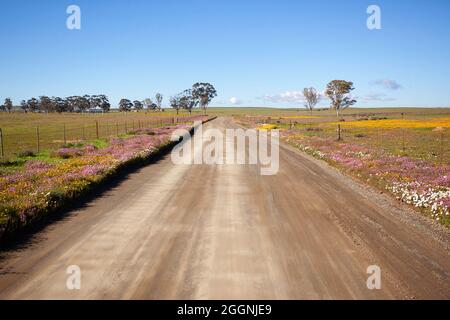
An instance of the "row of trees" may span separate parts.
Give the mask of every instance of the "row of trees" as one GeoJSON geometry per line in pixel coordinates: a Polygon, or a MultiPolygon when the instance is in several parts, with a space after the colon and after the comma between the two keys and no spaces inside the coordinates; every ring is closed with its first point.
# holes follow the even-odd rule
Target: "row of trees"
{"type": "MultiPolygon", "coordinates": [[[[106,112],[109,111],[111,106],[106,95],[101,94],[97,95],[71,96],[66,98],[42,96],[38,98],[33,97],[27,100],[22,100],[19,107],[25,112],[68,112],[83,112],[93,108],[99,108],[106,112]]],[[[10,98],[6,98],[4,104],[0,106],[1,111],[12,112],[13,104],[10,98]]]]}
{"type": "MultiPolygon", "coordinates": [[[[71,96],[64,98],[43,96],[21,101],[20,108],[25,112],[84,112],[90,109],[100,109],[107,113],[110,110],[111,106],[107,96],[102,94],[98,95],[71,96]]],[[[191,89],[188,89],[170,98],[170,106],[176,110],[178,114],[181,109],[187,110],[190,114],[193,108],[198,106],[203,109],[206,115],[206,108],[217,94],[216,89],[209,83],[198,82],[193,85],[191,89]]],[[[158,111],[162,111],[163,94],[157,93],[154,99],[147,98],[142,101],[138,100],[121,99],[119,103],[119,110],[125,112],[133,110],[139,111],[144,109],[158,111]]],[[[13,108],[13,104],[11,98],[6,98],[4,104],[0,106],[0,110],[10,112],[13,108]]]]}
{"type": "MultiPolygon", "coordinates": [[[[342,80],[334,80],[327,84],[325,92],[325,96],[329,98],[331,102],[330,108],[335,110],[338,118],[341,111],[355,104],[357,100],[353,100],[350,94],[354,89],[353,82],[342,80]]],[[[304,88],[303,94],[305,101],[305,105],[306,109],[312,113],[314,108],[320,100],[321,96],[319,92],[315,88],[312,87],[308,88],[304,88]]]]}
{"type": "Polygon", "coordinates": [[[139,111],[144,109],[156,111],[161,111],[162,107],[163,95],[159,93],[158,92],[155,96],[155,100],[154,101],[150,98],[146,98],[142,101],[137,100],[133,101],[124,98],[120,100],[119,105],[119,110],[125,112],[131,111],[133,109],[139,111]]]}
{"type": "Polygon", "coordinates": [[[3,105],[0,105],[0,110],[3,111],[11,112],[12,108],[13,108],[13,104],[11,99],[10,98],[6,98],[3,105]]]}
{"type": "Polygon", "coordinates": [[[176,95],[170,98],[170,106],[176,110],[177,114],[183,109],[191,113],[193,108],[199,106],[204,112],[206,115],[206,110],[213,98],[217,96],[217,92],[213,85],[209,83],[198,82],[193,85],[191,89],[187,89],[176,95]]]}

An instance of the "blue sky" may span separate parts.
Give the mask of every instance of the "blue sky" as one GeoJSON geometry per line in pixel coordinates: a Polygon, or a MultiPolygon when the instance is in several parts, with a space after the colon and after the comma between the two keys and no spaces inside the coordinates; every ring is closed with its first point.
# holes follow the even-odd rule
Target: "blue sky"
{"type": "Polygon", "coordinates": [[[344,0],[316,1],[286,0],[164,0],[159,1],[129,0],[72,0],[7,1],[1,0],[0,39],[2,44],[0,52],[0,100],[10,96],[16,104],[22,99],[40,95],[61,96],[104,93],[109,96],[113,105],[117,105],[119,98],[140,99],[153,96],[159,90],[166,98],[201,80],[214,84],[219,94],[212,106],[264,106],[297,107],[302,105],[299,93],[305,86],[313,86],[322,91],[330,80],[341,79],[354,81],[358,106],[450,106],[450,0],[390,0],[380,1],[344,0]],[[375,4],[381,8],[382,30],[370,30],[366,28],[367,6],[375,4]],[[67,30],[66,25],[66,9],[72,3],[81,8],[81,30],[67,30]]]}

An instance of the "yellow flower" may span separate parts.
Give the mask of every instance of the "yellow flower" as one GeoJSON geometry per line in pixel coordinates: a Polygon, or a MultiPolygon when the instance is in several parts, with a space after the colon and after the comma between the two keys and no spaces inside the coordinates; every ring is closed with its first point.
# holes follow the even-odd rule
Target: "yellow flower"
{"type": "Polygon", "coordinates": [[[269,130],[276,129],[277,127],[276,125],[270,124],[264,124],[258,127],[259,130],[269,130]]]}
{"type": "Polygon", "coordinates": [[[342,127],[347,128],[384,128],[388,129],[401,128],[430,128],[441,127],[450,128],[450,118],[434,118],[436,119],[422,120],[398,119],[375,120],[361,121],[342,122],[338,122],[330,123],[330,125],[334,125],[341,124],[342,127]]]}

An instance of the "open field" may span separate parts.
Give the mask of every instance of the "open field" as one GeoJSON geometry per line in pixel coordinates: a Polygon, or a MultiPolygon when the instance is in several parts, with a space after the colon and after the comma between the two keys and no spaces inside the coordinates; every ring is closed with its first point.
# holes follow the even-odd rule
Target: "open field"
{"type": "MultiPolygon", "coordinates": [[[[114,112],[102,114],[81,114],[65,113],[61,114],[53,113],[46,114],[26,113],[0,113],[0,126],[3,138],[3,158],[8,159],[27,152],[37,153],[56,149],[65,143],[71,143],[81,141],[86,141],[120,135],[135,129],[156,127],[176,123],[189,122],[189,117],[201,115],[202,111],[197,109],[190,115],[184,111],[177,115],[171,108],[163,112],[130,112],[126,113],[114,112]]],[[[336,121],[335,113],[330,110],[313,111],[311,114],[303,109],[248,108],[234,108],[208,108],[208,114],[218,116],[254,117],[258,121],[307,124],[313,123],[332,122],[336,121]]],[[[359,118],[378,117],[385,117],[389,119],[397,119],[401,117],[405,119],[427,119],[441,117],[450,117],[450,109],[440,108],[354,108],[342,111],[342,117],[347,120],[354,120],[359,118]]],[[[408,135],[404,138],[414,141],[415,135],[408,135]]],[[[429,149],[434,148],[434,139],[429,149]]],[[[413,144],[406,143],[407,147],[413,144]]]]}
{"type": "MultiPolygon", "coordinates": [[[[280,149],[280,170],[276,176],[260,176],[258,165],[175,165],[168,156],[133,173],[84,206],[70,212],[61,220],[33,235],[23,246],[21,241],[0,255],[0,299],[7,299],[450,299],[449,232],[386,196],[364,188],[319,160],[309,157],[299,150],[283,144],[280,149]],[[382,269],[382,285],[380,290],[368,290],[367,285],[367,267],[375,263],[382,269]],[[78,265],[82,273],[81,290],[66,290],[67,275],[66,268],[71,265],[78,265]]],[[[218,118],[205,125],[205,130],[211,128],[222,131],[239,127],[229,118],[218,118]]],[[[236,149],[240,154],[247,151],[236,149]]],[[[193,151],[199,152],[199,145],[193,151]]]]}
{"type": "Polygon", "coordinates": [[[338,122],[335,117],[325,116],[273,116],[236,116],[237,121],[249,127],[268,129],[280,128],[282,140],[320,159],[324,160],[364,182],[390,193],[398,199],[412,205],[427,215],[445,225],[450,226],[450,119],[448,109],[414,110],[403,110],[369,110],[359,113],[347,111],[338,122]]]}
{"type": "Polygon", "coordinates": [[[256,127],[267,124],[267,129],[273,128],[286,129],[297,128],[308,136],[315,136],[332,139],[338,137],[337,129],[338,123],[341,127],[341,138],[345,141],[365,144],[383,149],[397,155],[407,155],[414,158],[427,160],[437,163],[450,164],[450,108],[357,108],[347,109],[342,112],[338,122],[335,112],[331,110],[310,112],[284,109],[243,108],[235,111],[230,109],[215,111],[215,114],[221,114],[233,115],[239,122],[256,127]],[[443,132],[435,129],[442,126],[443,132]]]}
{"type": "Polygon", "coordinates": [[[35,153],[46,152],[57,149],[66,143],[76,143],[82,141],[88,141],[117,136],[139,128],[153,128],[180,123],[188,123],[194,117],[202,114],[196,110],[191,116],[187,113],[181,113],[177,116],[175,112],[133,112],[125,113],[113,112],[102,114],[83,114],[65,113],[61,114],[53,113],[46,114],[42,113],[0,113],[0,127],[2,131],[3,149],[3,159],[9,159],[25,153],[35,153]]]}
{"type": "MultiPolygon", "coordinates": [[[[54,151],[35,155],[21,156],[3,163],[0,167],[0,240],[4,233],[11,233],[52,212],[63,207],[69,202],[79,198],[90,191],[122,168],[136,162],[144,162],[151,156],[170,143],[171,132],[176,129],[189,128],[195,120],[199,122],[207,118],[202,116],[190,117],[190,122],[173,124],[169,126],[147,127],[137,128],[119,136],[79,142],[62,146],[54,151]]],[[[187,117],[182,120],[187,121],[187,117]]]]}
{"type": "MultiPolygon", "coordinates": [[[[250,116],[281,117],[310,116],[330,118],[330,120],[336,119],[336,112],[326,107],[318,107],[311,113],[303,107],[295,108],[275,108],[253,107],[208,107],[208,113],[220,116],[250,116]]],[[[444,116],[450,116],[450,108],[430,108],[408,107],[399,107],[395,108],[391,107],[363,108],[349,108],[342,111],[341,114],[344,117],[352,117],[355,115],[369,115],[392,117],[400,117],[402,112],[406,117],[411,116],[415,117],[444,116]]]]}
{"type": "MultiPolygon", "coordinates": [[[[48,298],[267,299],[320,299],[418,299],[446,299],[450,297],[449,235],[450,177],[449,142],[450,118],[448,109],[346,110],[339,122],[331,111],[309,113],[302,111],[270,109],[211,109],[208,114],[221,116],[204,126],[224,132],[228,128],[280,129],[280,170],[275,176],[261,176],[257,165],[175,165],[169,155],[129,176],[81,208],[67,212],[65,217],[31,236],[32,245],[23,250],[14,243],[0,255],[0,298],[48,298]],[[67,265],[78,264],[83,271],[83,291],[70,291],[64,287],[67,265]],[[373,264],[380,266],[383,271],[383,290],[366,290],[366,267],[373,264]],[[323,161],[356,179],[340,174],[323,161]],[[341,137],[338,141],[337,126],[341,126],[341,137]]],[[[16,157],[0,166],[0,225],[5,230],[33,223],[35,218],[60,208],[66,201],[80,196],[128,163],[145,159],[167,143],[171,130],[188,125],[169,121],[170,126],[162,126],[161,118],[142,114],[129,114],[125,120],[136,125],[116,136],[95,138],[64,145],[59,139],[51,151],[32,156],[16,157]],[[136,124],[150,121],[148,126],[136,124]]],[[[29,120],[47,125],[59,125],[69,119],[69,115],[33,115],[29,120]]],[[[72,116],[76,125],[106,117],[105,123],[117,121],[125,115],[72,116]]],[[[26,131],[26,122],[10,121],[9,130],[26,131]]],[[[198,112],[196,117],[182,119],[188,121],[202,119],[198,112]]],[[[201,152],[195,144],[192,153],[201,152]]]]}

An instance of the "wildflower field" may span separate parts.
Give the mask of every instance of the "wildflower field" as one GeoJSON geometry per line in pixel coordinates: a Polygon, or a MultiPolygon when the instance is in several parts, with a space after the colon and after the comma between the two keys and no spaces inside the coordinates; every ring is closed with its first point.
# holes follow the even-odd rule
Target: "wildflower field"
{"type": "Polygon", "coordinates": [[[264,118],[250,118],[240,117],[236,119],[247,126],[265,129],[279,128],[282,140],[317,158],[325,161],[343,171],[381,190],[387,192],[399,200],[416,208],[424,214],[446,226],[450,226],[450,117],[446,113],[425,115],[407,114],[407,120],[404,114],[393,116],[378,116],[371,120],[364,116],[356,117],[347,117],[340,121],[332,120],[328,117],[323,117],[321,121],[313,120],[293,123],[282,118],[275,121],[264,118]]]}
{"type": "MultiPolygon", "coordinates": [[[[125,166],[145,160],[169,144],[171,135],[174,130],[180,128],[190,128],[193,123],[186,123],[154,128],[138,128],[120,136],[88,141],[80,141],[62,146],[54,150],[47,150],[37,155],[18,157],[3,163],[0,167],[0,238],[4,232],[14,231],[63,206],[69,201],[77,198],[86,193],[125,166]]],[[[206,120],[208,117],[198,116],[193,120],[206,120]]]]}
{"type": "Polygon", "coordinates": [[[184,111],[178,115],[172,111],[158,112],[125,112],[91,113],[47,113],[22,113],[18,112],[6,113],[0,113],[0,156],[3,160],[25,154],[38,153],[44,150],[57,149],[63,144],[82,140],[86,141],[103,138],[108,138],[121,135],[140,128],[155,128],[164,126],[190,122],[202,114],[196,110],[192,115],[184,111]]]}

